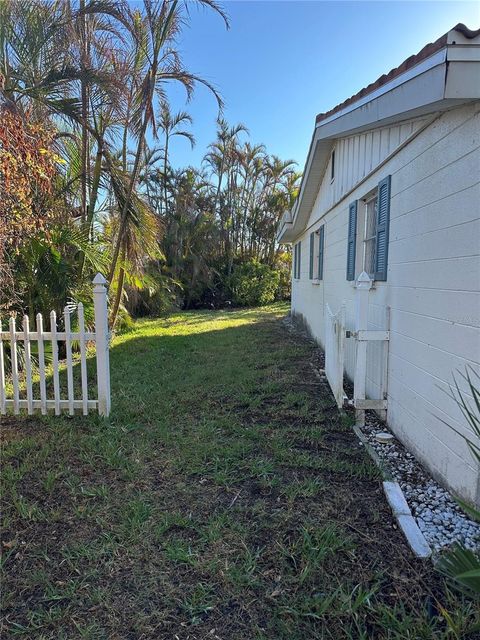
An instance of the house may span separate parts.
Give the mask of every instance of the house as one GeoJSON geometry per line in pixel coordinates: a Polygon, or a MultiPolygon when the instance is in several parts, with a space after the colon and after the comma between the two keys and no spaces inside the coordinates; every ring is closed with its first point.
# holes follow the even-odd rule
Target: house
{"type": "MultiPolygon", "coordinates": [[[[375,399],[386,388],[387,423],[394,433],[429,469],[434,477],[466,500],[480,505],[480,473],[463,438],[444,422],[466,436],[470,433],[460,410],[447,393],[455,373],[468,365],[478,371],[480,360],[480,30],[472,31],[461,24],[338,106],[317,116],[299,195],[293,209],[279,222],[278,241],[293,245],[292,314],[303,321],[320,344],[325,345],[325,306],[335,312],[345,303],[346,329],[355,329],[355,281],[363,270],[374,280],[369,294],[368,330],[389,330],[388,360],[380,356],[380,344],[368,344],[366,396],[375,399]]],[[[354,376],[354,354],[351,340],[346,341],[345,374],[352,380],[354,376]]],[[[461,389],[467,387],[458,377],[461,389]]]]}

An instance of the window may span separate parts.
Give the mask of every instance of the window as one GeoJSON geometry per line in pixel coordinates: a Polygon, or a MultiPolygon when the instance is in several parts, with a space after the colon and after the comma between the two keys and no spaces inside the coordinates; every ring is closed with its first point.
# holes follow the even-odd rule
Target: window
{"type": "Polygon", "coordinates": [[[294,279],[300,279],[301,271],[301,241],[294,245],[293,258],[293,275],[294,279]]]}
{"type": "Polygon", "coordinates": [[[375,270],[375,252],[376,238],[377,220],[378,198],[378,190],[376,189],[373,195],[368,198],[364,199],[364,221],[363,244],[361,271],[365,271],[372,278],[374,278],[375,270]]]}
{"type": "Polygon", "coordinates": [[[335,177],[335,150],[333,150],[331,155],[330,172],[330,177],[331,181],[333,181],[335,177]]]}
{"type": "Polygon", "coordinates": [[[324,224],[320,228],[310,234],[310,258],[309,279],[315,281],[323,280],[324,245],[324,224]]]}
{"type": "Polygon", "coordinates": [[[365,196],[362,200],[353,202],[349,205],[348,216],[347,265],[347,280],[353,281],[362,271],[366,271],[372,279],[383,281],[387,280],[390,206],[391,176],[388,176],[378,183],[377,188],[365,196]]]}

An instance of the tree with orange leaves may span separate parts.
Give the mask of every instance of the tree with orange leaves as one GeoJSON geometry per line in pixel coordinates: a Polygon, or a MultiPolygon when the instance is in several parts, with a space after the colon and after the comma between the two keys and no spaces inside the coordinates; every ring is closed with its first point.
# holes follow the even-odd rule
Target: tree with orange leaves
{"type": "Polygon", "coordinates": [[[11,110],[3,108],[0,112],[0,241],[4,249],[16,249],[31,234],[45,229],[52,214],[51,210],[52,182],[57,171],[58,158],[51,148],[53,137],[52,133],[42,125],[28,122],[11,110]]]}
{"type": "Polygon", "coordinates": [[[47,230],[49,222],[53,216],[52,207],[52,184],[57,171],[57,163],[59,159],[52,149],[53,133],[41,124],[29,122],[14,110],[0,105],[0,277],[2,281],[2,298],[0,305],[8,306],[14,297],[13,282],[9,265],[9,260],[33,234],[47,230]]]}

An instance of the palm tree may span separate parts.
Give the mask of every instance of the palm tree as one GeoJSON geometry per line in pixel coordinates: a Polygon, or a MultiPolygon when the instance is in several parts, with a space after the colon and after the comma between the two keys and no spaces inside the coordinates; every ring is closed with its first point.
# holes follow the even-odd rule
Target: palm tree
{"type": "MultiPolygon", "coordinates": [[[[127,214],[121,219],[116,213],[121,210],[125,211],[129,191],[130,175],[123,172],[121,168],[112,166],[110,171],[111,189],[114,197],[112,217],[114,227],[123,221],[123,228],[122,241],[120,247],[120,255],[118,275],[115,284],[116,289],[114,302],[111,314],[111,325],[114,329],[122,300],[126,275],[140,274],[146,265],[146,260],[158,258],[161,254],[158,242],[160,228],[158,219],[145,201],[135,192],[131,193],[128,202],[127,214]]],[[[116,237],[118,237],[118,230],[114,229],[116,237]]]]}
{"type": "Polygon", "coordinates": [[[167,102],[162,101],[160,110],[160,114],[158,122],[159,127],[162,131],[164,136],[163,176],[164,189],[163,192],[163,204],[161,203],[160,212],[167,211],[167,174],[169,154],[169,149],[170,139],[175,136],[179,136],[188,139],[193,150],[195,143],[194,135],[190,132],[181,128],[186,124],[191,125],[193,120],[190,115],[183,111],[173,114],[171,112],[167,102]]]}
{"type": "Polygon", "coordinates": [[[217,176],[217,186],[214,204],[215,210],[221,225],[223,248],[226,255],[228,272],[231,272],[233,261],[233,233],[232,222],[234,195],[238,164],[241,154],[239,146],[239,137],[242,132],[248,134],[247,128],[241,123],[230,127],[225,119],[218,118],[217,140],[209,147],[211,151],[205,156],[205,161],[217,176]],[[224,178],[226,182],[225,191],[222,199],[222,186],[224,178]]]}
{"type": "Polygon", "coordinates": [[[163,195],[163,188],[161,188],[161,173],[157,165],[164,160],[164,148],[156,146],[152,148],[145,144],[143,160],[139,174],[139,185],[144,185],[147,201],[153,210],[160,216],[161,210],[161,206],[163,195]]]}
{"type": "MultiPolygon", "coordinates": [[[[175,39],[186,19],[179,0],[163,0],[159,2],[152,0],[144,0],[145,15],[140,19],[137,15],[135,25],[145,62],[142,72],[142,77],[133,103],[137,105],[132,115],[132,130],[137,140],[136,151],[125,198],[119,212],[120,216],[108,280],[113,281],[120,253],[126,241],[125,235],[129,225],[128,216],[132,209],[131,204],[138,178],[147,130],[150,126],[155,136],[157,131],[155,116],[155,98],[166,101],[165,84],[172,81],[179,83],[186,89],[188,99],[192,94],[196,83],[200,83],[208,87],[216,98],[220,109],[222,104],[219,94],[209,82],[189,72],[183,67],[179,53],[174,47],[175,39]]],[[[224,12],[213,0],[197,0],[200,4],[210,7],[222,16],[228,27],[228,21],[224,12]]],[[[111,321],[114,325],[119,305],[115,305],[111,321]]]]}
{"type": "MultiPolygon", "coordinates": [[[[165,100],[165,84],[172,81],[179,83],[186,89],[188,99],[192,94],[196,83],[200,83],[209,88],[216,98],[220,109],[222,104],[219,94],[209,82],[189,72],[183,67],[179,53],[174,47],[175,41],[186,19],[179,0],[163,0],[159,2],[152,0],[144,0],[145,16],[136,17],[136,26],[141,50],[145,60],[138,92],[134,100],[136,108],[132,114],[132,129],[137,141],[137,145],[127,193],[124,205],[120,213],[120,221],[110,271],[110,281],[113,280],[127,222],[128,209],[138,177],[147,129],[151,126],[155,136],[157,128],[155,117],[155,97],[165,100]]],[[[212,0],[196,0],[200,4],[210,7],[222,16],[228,27],[228,20],[222,9],[212,0]]]]}

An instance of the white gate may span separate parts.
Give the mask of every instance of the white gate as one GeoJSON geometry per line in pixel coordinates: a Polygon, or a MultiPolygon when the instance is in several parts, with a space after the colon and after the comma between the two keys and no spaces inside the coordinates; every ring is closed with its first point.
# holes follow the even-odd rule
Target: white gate
{"type": "Polygon", "coordinates": [[[325,372],[329,383],[336,400],[338,407],[342,408],[345,396],[343,386],[345,347],[345,306],[342,304],[338,312],[334,314],[327,303],[325,306],[325,372]]]}
{"type": "Polygon", "coordinates": [[[54,310],[50,315],[50,331],[44,331],[42,314],[37,314],[35,331],[30,331],[28,315],[23,317],[23,330],[17,331],[15,318],[10,317],[7,330],[3,330],[3,323],[0,317],[0,414],[6,414],[8,408],[18,415],[21,409],[26,409],[29,415],[39,409],[44,416],[52,408],[56,416],[66,409],[72,416],[77,408],[86,416],[89,410],[98,410],[99,415],[108,416],[110,411],[109,341],[106,279],[99,273],[93,281],[94,289],[95,332],[86,332],[83,305],[79,302],[77,309],[79,331],[71,331],[71,318],[72,308],[66,307],[64,311],[64,331],[57,331],[57,319],[54,310]],[[86,356],[87,342],[96,342],[96,359],[98,399],[89,398],[86,356]],[[65,341],[67,384],[67,398],[61,398],[58,341],[65,341]],[[79,343],[80,355],[80,399],[75,397],[72,345],[74,341],[79,343]],[[52,357],[53,398],[48,398],[47,391],[45,356],[45,342],[51,343],[52,357]],[[33,366],[31,348],[31,341],[37,342],[39,398],[34,398],[33,366]],[[4,346],[8,342],[9,346],[11,369],[11,398],[7,398],[7,389],[5,371],[5,355],[4,346]],[[23,344],[24,379],[25,392],[21,392],[18,342],[23,344]]]}
{"type": "Polygon", "coordinates": [[[390,323],[390,308],[386,307],[386,330],[368,330],[368,321],[369,297],[373,281],[366,272],[362,272],[356,280],[356,308],[355,331],[346,333],[348,338],[355,338],[356,346],[356,353],[354,377],[354,404],[356,412],[356,424],[363,427],[365,420],[365,410],[374,410],[380,412],[381,418],[386,419],[387,401],[388,360],[390,333],[389,327],[390,323]],[[383,343],[383,363],[379,372],[380,380],[380,399],[366,398],[367,361],[367,347],[370,342],[383,343]]]}

